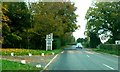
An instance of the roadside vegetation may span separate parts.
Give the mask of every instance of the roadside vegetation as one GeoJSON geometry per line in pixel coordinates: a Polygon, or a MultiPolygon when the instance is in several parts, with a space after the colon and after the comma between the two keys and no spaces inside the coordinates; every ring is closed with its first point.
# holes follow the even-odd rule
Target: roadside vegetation
{"type": "Polygon", "coordinates": [[[86,38],[80,38],[76,41],[80,41],[85,48],[90,48],[94,50],[94,51],[107,53],[111,54],[120,55],[120,46],[119,44],[115,44],[116,39],[117,40],[120,40],[120,19],[119,21],[120,15],[120,2],[93,2],[91,6],[89,8],[87,12],[85,17],[87,21],[86,30],[85,32],[86,38]]]}
{"type": "Polygon", "coordinates": [[[120,45],[110,44],[101,44],[99,45],[98,45],[96,49],[93,49],[94,51],[107,53],[112,54],[114,54],[120,56],[120,45]]]}
{"type": "Polygon", "coordinates": [[[61,52],[62,50],[62,48],[53,50],[47,50],[49,51],[43,50],[36,50],[30,49],[26,49],[12,48],[5,48],[7,49],[2,49],[2,55],[7,56],[5,55],[10,56],[12,52],[13,53],[15,53],[13,54],[19,56],[24,55],[28,55],[30,53],[33,55],[41,55],[43,53],[46,55],[52,55],[52,53],[57,54],[61,52]]]}
{"type": "Polygon", "coordinates": [[[74,5],[74,4],[67,2],[59,2],[55,3],[47,2],[34,2],[30,3],[24,2],[3,2],[2,5],[2,24],[0,24],[0,31],[2,31],[2,37],[0,34],[0,44],[2,44],[2,48],[17,48],[32,49],[36,49],[45,50],[46,46],[46,35],[53,33],[53,49],[61,48],[61,47],[66,45],[67,44],[75,41],[75,39],[73,35],[72,34],[79,26],[76,25],[76,19],[77,15],[73,12],[77,9],[74,5]]]}
{"type": "Polygon", "coordinates": [[[94,49],[92,50],[98,52],[102,53],[106,53],[116,55],[120,56],[120,51],[115,51],[102,49],[94,49]]]}
{"type": "MultiPolygon", "coordinates": [[[[13,71],[14,72],[14,70],[18,70],[19,71],[20,69],[20,71],[24,70],[28,70],[28,71],[29,72],[29,70],[33,70],[33,71],[34,72],[34,70],[39,70],[39,71],[43,69],[42,68],[38,68],[27,64],[21,64],[21,63],[7,60],[1,60],[0,61],[2,61],[2,70],[7,70],[11,71],[12,72],[13,71]]],[[[3,71],[3,72],[4,72],[5,71],[3,71]]],[[[17,72],[17,71],[16,71],[16,72],[17,72]]]]}

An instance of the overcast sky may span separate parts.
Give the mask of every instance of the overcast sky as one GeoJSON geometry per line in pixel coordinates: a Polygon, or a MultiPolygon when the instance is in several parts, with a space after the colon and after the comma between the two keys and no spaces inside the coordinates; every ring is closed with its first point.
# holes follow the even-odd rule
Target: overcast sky
{"type": "Polygon", "coordinates": [[[77,29],[73,34],[77,40],[77,38],[85,38],[84,33],[86,24],[85,17],[86,13],[89,8],[90,4],[91,6],[92,1],[90,0],[70,0],[74,2],[75,2],[75,7],[76,5],[77,9],[75,13],[80,16],[77,17],[77,22],[78,20],[77,25],[80,25],[81,26],[78,31],[77,29]]]}

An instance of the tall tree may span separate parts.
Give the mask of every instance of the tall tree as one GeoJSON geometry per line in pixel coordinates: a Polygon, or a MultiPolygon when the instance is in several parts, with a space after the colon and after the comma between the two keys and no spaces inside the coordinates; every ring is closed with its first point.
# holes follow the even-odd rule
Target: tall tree
{"type": "Polygon", "coordinates": [[[7,36],[10,34],[11,30],[9,24],[10,26],[11,21],[7,15],[6,15],[8,11],[8,7],[6,3],[5,5],[3,2],[2,6],[2,10],[1,8],[2,12],[2,24],[0,24],[2,27],[0,30],[0,31],[2,34],[0,36],[2,36],[1,39],[2,42],[0,43],[5,44],[9,44],[11,43],[7,40],[7,36]]]}
{"type": "Polygon", "coordinates": [[[115,40],[120,39],[120,18],[119,20],[120,14],[120,2],[97,2],[99,3],[94,3],[93,6],[90,7],[86,15],[87,23],[87,28],[86,26],[87,30],[87,33],[93,32],[97,34],[97,36],[101,34],[105,34],[111,36],[112,40],[112,44],[113,42],[114,44],[115,40]],[[110,33],[112,34],[107,34],[110,33]]]}
{"type": "Polygon", "coordinates": [[[31,15],[26,4],[27,3],[21,2],[4,2],[3,4],[3,8],[7,7],[7,11],[5,12],[4,13],[5,9],[3,9],[3,18],[4,19],[4,15],[7,15],[5,17],[8,17],[10,19],[10,23],[8,23],[8,21],[6,25],[9,25],[5,27],[8,27],[9,28],[9,32],[11,32],[7,35],[5,35],[5,32],[8,32],[4,30],[5,29],[4,26],[6,22],[3,21],[5,20],[3,20],[2,24],[3,24],[3,31],[2,29],[3,33],[3,37],[6,38],[4,37],[8,38],[3,40],[8,40],[5,42],[9,42],[9,44],[7,43],[8,44],[3,44],[3,47],[6,47],[6,45],[10,47],[17,47],[21,46],[19,45],[22,40],[22,38],[23,34],[21,34],[27,32],[27,29],[30,28],[31,24],[31,16],[29,15],[31,15]]]}
{"type": "MultiPolygon", "coordinates": [[[[30,6],[30,10],[32,11],[34,24],[33,29],[29,30],[32,32],[30,33],[33,33],[39,36],[40,40],[41,42],[42,40],[42,45],[45,46],[45,35],[46,35],[52,32],[54,34],[54,38],[57,37],[61,39],[57,39],[62,41],[62,43],[66,44],[63,42],[67,42],[65,40],[65,36],[69,33],[70,33],[76,30],[77,29],[76,20],[77,15],[73,12],[76,10],[76,6],[75,8],[74,4],[68,3],[63,3],[59,2],[55,3],[48,3],[44,2],[46,3],[42,2],[43,3],[39,2],[41,3],[31,3],[30,6]]],[[[69,36],[71,36],[70,34],[69,36]]]]}

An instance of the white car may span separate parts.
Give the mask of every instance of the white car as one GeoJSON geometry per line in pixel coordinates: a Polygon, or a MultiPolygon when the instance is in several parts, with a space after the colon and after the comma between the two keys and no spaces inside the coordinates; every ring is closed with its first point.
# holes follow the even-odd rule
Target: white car
{"type": "Polygon", "coordinates": [[[82,50],[82,44],[81,43],[77,43],[76,48],[81,48],[82,50]]]}

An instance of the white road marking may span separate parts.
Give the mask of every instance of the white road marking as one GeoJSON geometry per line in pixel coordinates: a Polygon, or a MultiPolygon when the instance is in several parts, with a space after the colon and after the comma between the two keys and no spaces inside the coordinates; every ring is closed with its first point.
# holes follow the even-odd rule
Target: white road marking
{"type": "Polygon", "coordinates": [[[63,53],[64,53],[64,51],[60,52],[63,53]]]}
{"type": "Polygon", "coordinates": [[[90,57],[88,54],[87,57],[90,57]]]}
{"type": "Polygon", "coordinates": [[[59,54],[55,55],[54,58],[42,69],[44,70],[51,64],[49,63],[53,63],[52,62],[58,55],[59,54]]]}
{"type": "Polygon", "coordinates": [[[115,69],[105,64],[102,64],[105,66],[113,70],[115,70],[115,69]]]}

